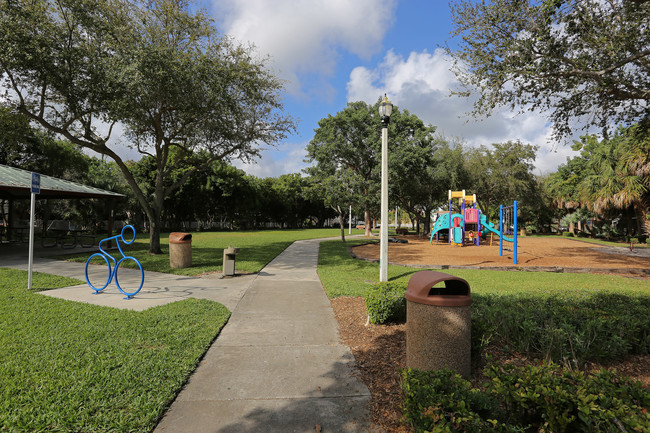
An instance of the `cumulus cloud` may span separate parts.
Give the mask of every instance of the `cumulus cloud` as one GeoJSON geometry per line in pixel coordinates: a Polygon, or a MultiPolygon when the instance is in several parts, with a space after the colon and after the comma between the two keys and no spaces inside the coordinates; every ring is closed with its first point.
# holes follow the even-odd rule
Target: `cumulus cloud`
{"type": "Polygon", "coordinates": [[[396,0],[272,0],[213,0],[213,6],[223,26],[222,30],[242,42],[251,41],[261,55],[271,55],[273,65],[279,75],[290,82],[286,88],[293,94],[300,94],[302,88],[299,77],[307,73],[326,76],[334,73],[341,49],[365,59],[381,49],[381,42],[388,27],[392,23],[396,0]]]}
{"type": "Polygon", "coordinates": [[[273,177],[277,177],[282,174],[295,173],[299,173],[310,164],[305,163],[306,153],[305,149],[307,142],[301,143],[285,143],[275,148],[266,149],[261,152],[261,159],[249,163],[245,163],[239,160],[232,161],[232,165],[243,170],[249,174],[260,178],[273,177]]]}
{"type": "Polygon", "coordinates": [[[387,52],[382,62],[375,68],[357,67],[352,70],[347,85],[347,98],[349,102],[362,100],[372,104],[385,93],[394,104],[415,114],[424,121],[438,127],[438,131],[449,137],[460,137],[470,146],[488,145],[492,143],[518,140],[540,146],[536,163],[538,173],[546,173],[555,170],[558,164],[565,162],[567,157],[577,155],[569,147],[551,140],[551,130],[545,114],[531,111],[519,114],[503,109],[496,111],[489,118],[475,119],[468,115],[472,108],[473,99],[450,96],[450,91],[459,85],[455,76],[450,70],[451,60],[443,50],[438,49],[433,52],[413,52],[406,58],[391,51],[387,52]]]}

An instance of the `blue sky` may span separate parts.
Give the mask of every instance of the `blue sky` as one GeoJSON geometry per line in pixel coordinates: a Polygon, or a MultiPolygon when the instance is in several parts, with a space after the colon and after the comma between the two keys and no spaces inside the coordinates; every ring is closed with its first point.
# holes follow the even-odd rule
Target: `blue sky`
{"type": "Polygon", "coordinates": [[[432,0],[205,0],[204,5],[213,16],[221,33],[231,35],[240,41],[254,44],[259,55],[271,57],[269,65],[275,73],[286,81],[285,112],[299,120],[298,131],[277,147],[265,150],[261,159],[252,164],[233,163],[254,176],[265,177],[297,172],[307,166],[305,147],[312,138],[318,121],[343,109],[348,102],[360,100],[373,103],[386,92],[392,103],[417,115],[426,122],[438,127],[438,131],[451,139],[460,140],[471,146],[516,139],[541,146],[536,164],[538,174],[552,171],[570,155],[574,155],[569,146],[549,141],[550,131],[544,114],[529,112],[519,115],[501,109],[486,119],[476,121],[464,115],[471,109],[471,100],[449,96],[450,89],[458,84],[449,69],[449,58],[440,48],[448,43],[453,49],[456,40],[449,38],[452,25],[447,1],[432,0]]]}

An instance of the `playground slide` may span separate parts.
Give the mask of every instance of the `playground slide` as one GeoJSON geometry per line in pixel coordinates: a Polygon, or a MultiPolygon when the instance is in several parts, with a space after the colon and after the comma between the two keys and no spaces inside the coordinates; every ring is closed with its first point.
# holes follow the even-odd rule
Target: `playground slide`
{"type": "Polygon", "coordinates": [[[480,221],[482,226],[487,230],[494,233],[500,237],[501,237],[506,241],[510,242],[514,242],[514,239],[501,234],[500,230],[495,229],[494,225],[488,221],[487,222],[487,218],[485,215],[481,215],[480,221]]]}
{"type": "MultiPolygon", "coordinates": [[[[449,214],[447,213],[439,216],[431,232],[430,243],[432,243],[435,235],[438,231],[443,230],[447,230],[450,228],[449,219],[449,214]]],[[[459,213],[455,213],[451,215],[452,222],[454,218],[462,218],[462,215],[458,214],[459,213]]]]}

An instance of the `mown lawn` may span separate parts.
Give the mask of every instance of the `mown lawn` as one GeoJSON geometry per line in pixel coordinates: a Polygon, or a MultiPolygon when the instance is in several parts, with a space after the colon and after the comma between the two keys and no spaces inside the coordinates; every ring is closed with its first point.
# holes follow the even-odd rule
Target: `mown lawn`
{"type": "MultiPolygon", "coordinates": [[[[222,270],[223,249],[229,246],[240,247],[240,252],[236,257],[236,271],[256,273],[296,240],[314,239],[340,236],[340,229],[296,229],[294,230],[271,230],[227,232],[200,232],[192,233],[192,267],[181,269],[172,269],[169,265],[169,233],[161,234],[161,247],[164,254],[154,255],[148,254],[148,245],[149,239],[147,235],[138,235],[134,244],[122,248],[141,262],[144,270],[192,276],[208,272],[217,272],[222,270]]],[[[88,253],[55,257],[75,261],[84,262],[89,257],[88,253]]],[[[363,234],[362,230],[353,229],[352,234],[363,234]]],[[[119,252],[115,249],[113,254],[116,259],[120,257],[119,252]]],[[[128,260],[124,265],[129,266],[128,260]]],[[[346,237],[348,232],[346,228],[346,237]]]]}
{"type": "MultiPolygon", "coordinates": [[[[528,234],[527,237],[538,237],[545,238],[552,237],[583,242],[606,246],[621,247],[630,247],[630,242],[614,241],[609,241],[602,239],[597,238],[581,237],[566,236],[552,235],[547,234],[543,235],[533,234],[528,234]]],[[[650,248],[650,244],[646,243],[645,244],[641,244],[635,241],[632,245],[635,248],[650,248]]]]}
{"type": "MultiPolygon", "coordinates": [[[[650,295],[650,281],[633,279],[612,275],[533,272],[497,271],[460,269],[447,269],[442,272],[461,277],[468,281],[473,293],[480,294],[509,295],[518,295],[527,294],[538,297],[550,296],[575,297],[590,293],[600,292],[650,295]]],[[[353,259],[348,252],[348,247],[365,243],[369,240],[353,239],[344,244],[339,241],[321,242],[318,272],[329,297],[334,298],[340,296],[365,296],[366,291],[379,280],[379,264],[353,259]]],[[[390,265],[388,269],[390,281],[402,281],[407,282],[411,275],[424,269],[390,265]]]]}
{"type": "MultiPolygon", "coordinates": [[[[149,432],[181,388],[211,343],[225,324],[230,314],[223,305],[210,301],[190,299],[139,312],[96,306],[48,297],[26,291],[27,272],[0,268],[0,396],[0,431],[47,432],[149,432]]],[[[33,287],[43,289],[78,284],[79,281],[35,273],[33,287]]]]}

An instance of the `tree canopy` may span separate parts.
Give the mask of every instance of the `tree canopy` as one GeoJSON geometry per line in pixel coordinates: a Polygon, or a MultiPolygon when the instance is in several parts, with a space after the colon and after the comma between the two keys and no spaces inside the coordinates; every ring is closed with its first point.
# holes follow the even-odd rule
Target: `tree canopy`
{"type": "Polygon", "coordinates": [[[235,43],[232,39],[220,35],[204,11],[193,12],[187,0],[152,0],[142,3],[123,0],[17,0],[0,2],[0,67],[9,93],[2,103],[16,109],[45,128],[64,137],[71,142],[112,158],[119,167],[150,222],[150,253],[160,253],[159,223],[165,197],[177,190],[197,171],[218,160],[247,159],[257,155],[262,144],[275,144],[295,128],[293,120],[282,113],[281,93],[283,84],[265,67],[265,59],[256,59],[252,48],[235,43]],[[156,161],[152,195],[145,194],[111,140],[114,126],[123,125],[125,143],[156,161]],[[173,182],[165,182],[178,167],[189,167],[173,182]],[[196,160],[196,150],[207,151],[207,158],[196,160]]]}
{"type": "Polygon", "coordinates": [[[610,138],[601,140],[593,135],[586,135],[574,144],[574,149],[581,152],[580,156],[573,158],[559,167],[549,180],[548,187],[557,205],[563,205],[569,208],[588,207],[601,215],[613,210],[620,212],[629,209],[636,218],[636,230],[640,237],[647,237],[650,232],[650,133],[649,122],[643,122],[628,128],[619,128],[610,138]]]}
{"type": "Polygon", "coordinates": [[[474,105],[476,115],[490,114],[496,107],[507,106],[524,110],[537,109],[548,113],[557,137],[567,136],[577,127],[599,126],[605,130],[619,123],[630,125],[650,116],[650,0],[524,0],[520,1],[502,0],[481,1],[467,0],[453,0],[450,5],[455,28],[451,35],[459,37],[459,47],[455,50],[448,50],[455,60],[454,70],[469,96],[472,90],[478,90],[479,96],[474,105]]]}
{"type": "MultiPolygon", "coordinates": [[[[379,102],[372,105],[359,101],[348,103],[346,108],[335,115],[320,120],[313,139],[307,147],[309,161],[317,164],[307,170],[310,175],[318,179],[327,194],[326,202],[336,210],[342,219],[349,204],[363,210],[366,224],[366,235],[370,234],[370,216],[379,209],[380,168],[381,158],[381,119],[378,112],[379,102]]],[[[426,201],[426,191],[408,184],[413,179],[420,176],[431,161],[435,144],[433,134],[436,128],[426,124],[420,119],[406,110],[402,111],[394,106],[388,127],[389,175],[389,183],[391,200],[398,200],[412,213],[426,201]]]]}

